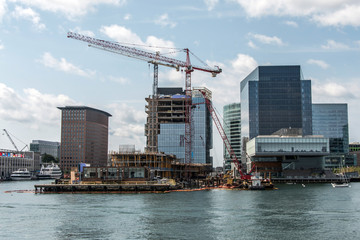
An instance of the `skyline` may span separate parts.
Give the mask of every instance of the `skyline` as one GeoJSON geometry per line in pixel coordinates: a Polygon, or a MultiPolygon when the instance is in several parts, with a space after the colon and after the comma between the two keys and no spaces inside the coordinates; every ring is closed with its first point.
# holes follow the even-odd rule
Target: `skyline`
{"type": "MultiPolygon", "coordinates": [[[[0,0],[0,125],[18,139],[12,138],[21,150],[24,145],[16,139],[29,144],[33,140],[60,141],[61,112],[57,107],[76,105],[86,106],[109,112],[112,116],[109,123],[109,150],[118,150],[119,144],[133,144],[142,151],[145,145],[144,127],[146,116],[145,111],[146,97],[152,94],[152,67],[145,62],[89,47],[83,42],[67,38],[67,32],[71,31],[105,40],[149,46],[167,47],[154,49],[164,54],[171,48],[188,48],[210,66],[219,65],[224,71],[213,79],[210,74],[199,72],[192,73],[192,87],[208,87],[213,92],[213,104],[221,114],[224,105],[240,101],[240,82],[259,65],[300,65],[305,79],[312,80],[312,103],[348,103],[350,142],[360,141],[360,127],[355,123],[360,116],[360,111],[356,104],[359,99],[360,81],[358,68],[360,61],[358,55],[360,51],[360,3],[354,0],[304,1],[260,0],[256,1],[236,0],[224,0],[184,1],[180,3],[164,1],[99,0],[95,1],[61,0],[54,2],[43,0],[28,1],[24,0],[0,0]]],[[[159,66],[159,87],[184,87],[184,74],[169,68],[159,66]]],[[[217,131],[213,127],[214,143],[213,156],[215,165],[222,165],[223,154],[222,143],[217,131]]],[[[7,136],[0,134],[0,148],[13,149],[7,136]]],[[[185,61],[184,54],[172,53],[164,55],[185,61]]],[[[194,65],[202,64],[192,55],[191,60],[194,65]]]]}

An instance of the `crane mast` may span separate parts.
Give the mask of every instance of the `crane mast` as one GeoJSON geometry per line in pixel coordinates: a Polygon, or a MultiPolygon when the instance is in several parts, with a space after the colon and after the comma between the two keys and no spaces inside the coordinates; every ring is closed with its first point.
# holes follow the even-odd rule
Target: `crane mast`
{"type": "MultiPolygon", "coordinates": [[[[216,113],[210,100],[206,97],[206,93],[204,91],[200,91],[203,95],[208,109],[221,137],[227,150],[241,177],[241,179],[246,180],[248,180],[252,177],[248,174],[244,174],[242,171],[242,167],[240,162],[237,157],[232,148],[229,140],[227,136],[216,113]]],[[[253,170],[252,168],[250,172],[253,170]]]]}
{"type": "Polygon", "coordinates": [[[153,94],[153,98],[157,98],[158,74],[158,65],[161,65],[174,68],[178,70],[181,68],[185,70],[185,93],[186,97],[185,102],[185,163],[191,163],[191,106],[192,102],[191,81],[191,73],[195,70],[211,73],[213,77],[222,72],[220,68],[216,66],[213,68],[206,66],[200,67],[191,65],[189,53],[191,52],[187,48],[182,50],[186,53],[186,61],[176,59],[160,55],[159,52],[154,53],[145,51],[137,48],[125,46],[118,43],[94,38],[73,32],[68,32],[67,37],[78,40],[83,41],[88,43],[90,47],[93,47],[108,51],[129,57],[145,61],[154,65],[153,94]]]}
{"type": "Polygon", "coordinates": [[[12,139],[6,129],[3,129],[3,130],[6,134],[9,139],[16,150],[18,153],[19,151],[17,147],[12,139]]]}

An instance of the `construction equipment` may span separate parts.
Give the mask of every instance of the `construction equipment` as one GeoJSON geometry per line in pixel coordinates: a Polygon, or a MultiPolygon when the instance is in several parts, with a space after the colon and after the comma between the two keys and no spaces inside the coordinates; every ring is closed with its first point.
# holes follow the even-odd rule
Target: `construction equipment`
{"type": "Polygon", "coordinates": [[[224,130],[217,115],[210,100],[207,97],[205,92],[200,90],[200,91],[203,95],[206,104],[214,122],[223,141],[226,148],[229,153],[230,157],[234,163],[240,175],[242,180],[250,180],[251,178],[251,174],[250,174],[253,170],[255,165],[253,165],[253,166],[249,173],[245,174],[242,170],[242,166],[240,162],[235,154],[233,149],[232,148],[229,140],[226,135],[224,130]]]}
{"type": "Polygon", "coordinates": [[[21,152],[27,147],[29,146],[25,145],[25,147],[19,151],[18,147],[16,145],[10,136],[7,130],[5,129],[3,129],[3,130],[7,136],[14,147],[16,151],[17,152],[21,152]]]}
{"type": "Polygon", "coordinates": [[[195,70],[197,70],[211,73],[213,77],[222,72],[222,71],[217,65],[213,68],[206,66],[203,67],[193,66],[190,61],[190,50],[186,48],[182,50],[186,53],[186,61],[183,61],[176,59],[163,56],[158,52],[154,53],[149,52],[139,49],[122,45],[120,43],[103,40],[90,37],[76,33],[68,32],[67,37],[86,42],[92,47],[130,57],[146,61],[154,65],[153,99],[157,97],[158,73],[158,65],[161,65],[185,71],[185,93],[186,97],[185,106],[185,163],[191,163],[191,107],[192,103],[191,80],[191,73],[195,70]]]}

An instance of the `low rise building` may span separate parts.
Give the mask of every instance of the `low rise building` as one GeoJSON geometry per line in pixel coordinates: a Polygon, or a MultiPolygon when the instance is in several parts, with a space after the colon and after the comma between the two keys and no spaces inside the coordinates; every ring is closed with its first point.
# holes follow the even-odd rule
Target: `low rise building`
{"type": "Polygon", "coordinates": [[[324,169],[324,157],[329,155],[329,139],[322,136],[305,136],[293,134],[282,135],[280,131],[272,135],[262,136],[258,136],[250,140],[246,145],[247,157],[247,170],[252,169],[254,163],[255,165],[255,171],[265,174],[270,174],[275,177],[281,177],[283,170],[290,169],[302,170],[307,169],[324,169]]]}
{"type": "Polygon", "coordinates": [[[0,174],[1,179],[6,179],[10,177],[11,173],[19,169],[20,168],[25,168],[31,172],[35,171],[39,165],[39,163],[35,163],[34,154],[35,153],[30,151],[24,152],[18,152],[11,150],[0,149],[0,174]]]}

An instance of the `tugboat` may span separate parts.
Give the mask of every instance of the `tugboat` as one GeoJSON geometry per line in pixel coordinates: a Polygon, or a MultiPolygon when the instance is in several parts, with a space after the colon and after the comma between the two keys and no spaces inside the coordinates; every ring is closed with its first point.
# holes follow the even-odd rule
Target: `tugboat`
{"type": "Polygon", "coordinates": [[[249,187],[250,190],[265,190],[265,186],[262,184],[263,180],[262,176],[259,175],[261,174],[256,173],[256,174],[251,176],[251,185],[249,187]]]}

